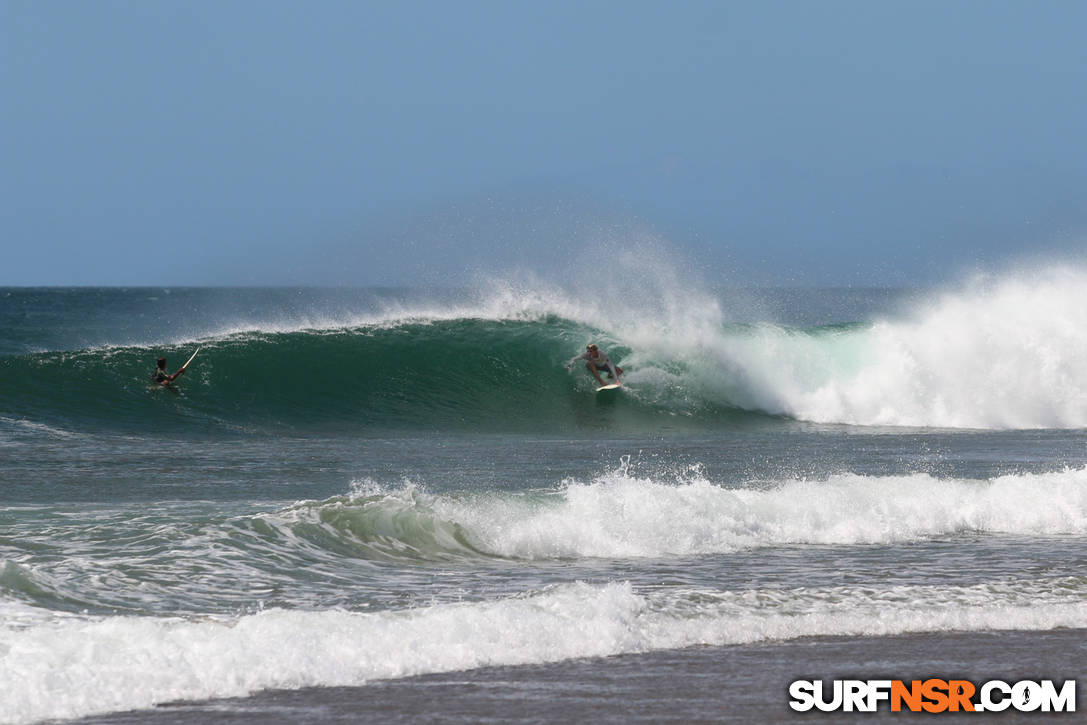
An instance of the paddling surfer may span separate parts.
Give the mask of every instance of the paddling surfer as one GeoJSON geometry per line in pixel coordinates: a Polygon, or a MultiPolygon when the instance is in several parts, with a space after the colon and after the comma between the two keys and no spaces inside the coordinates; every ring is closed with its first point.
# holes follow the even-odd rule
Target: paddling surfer
{"type": "Polygon", "coordinates": [[[606,353],[594,343],[586,345],[586,351],[570,360],[565,367],[567,371],[571,370],[574,364],[580,360],[586,360],[586,366],[602,388],[605,384],[599,372],[607,372],[609,379],[614,378],[616,384],[622,385],[620,378],[623,369],[615,366],[606,353]]]}
{"type": "Polygon", "coordinates": [[[185,366],[181,367],[178,371],[171,375],[166,372],[167,359],[164,356],[157,359],[157,368],[153,375],[154,382],[163,385],[167,385],[171,383],[181,375],[185,373],[185,366]]]}

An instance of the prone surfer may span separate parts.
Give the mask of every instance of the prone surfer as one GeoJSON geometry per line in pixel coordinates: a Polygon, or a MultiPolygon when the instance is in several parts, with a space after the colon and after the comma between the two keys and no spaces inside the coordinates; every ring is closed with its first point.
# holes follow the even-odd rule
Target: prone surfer
{"type": "Polygon", "coordinates": [[[606,353],[594,343],[586,345],[586,351],[570,360],[565,366],[566,370],[570,371],[575,363],[580,360],[586,360],[586,367],[601,386],[605,384],[599,372],[607,372],[609,379],[614,378],[617,384],[622,384],[620,378],[623,369],[614,365],[606,353]]]}
{"type": "Polygon", "coordinates": [[[185,373],[186,366],[182,366],[178,371],[171,375],[166,372],[166,367],[167,361],[165,357],[160,357],[157,361],[157,368],[153,376],[154,382],[163,385],[171,383],[181,375],[185,373]]]}

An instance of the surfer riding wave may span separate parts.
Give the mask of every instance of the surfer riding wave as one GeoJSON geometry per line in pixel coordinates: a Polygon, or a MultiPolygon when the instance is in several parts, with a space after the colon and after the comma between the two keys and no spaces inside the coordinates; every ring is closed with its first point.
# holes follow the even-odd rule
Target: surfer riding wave
{"type": "Polygon", "coordinates": [[[602,388],[605,384],[599,373],[607,371],[608,379],[614,379],[617,385],[622,385],[620,377],[623,371],[621,367],[617,367],[610,359],[607,354],[594,343],[590,343],[586,347],[585,352],[571,359],[565,366],[566,370],[570,371],[575,363],[580,360],[586,360],[586,367],[602,388]]]}

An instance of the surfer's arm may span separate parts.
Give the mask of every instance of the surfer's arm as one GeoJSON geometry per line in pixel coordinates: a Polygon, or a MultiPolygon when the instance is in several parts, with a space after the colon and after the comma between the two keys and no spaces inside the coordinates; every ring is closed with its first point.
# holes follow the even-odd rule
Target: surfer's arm
{"type": "Polygon", "coordinates": [[[565,366],[566,370],[571,370],[574,364],[578,361],[583,359],[587,359],[587,353],[583,353],[572,358],[565,366]]]}
{"type": "Polygon", "coordinates": [[[603,386],[605,384],[599,373],[597,367],[591,360],[587,365],[588,369],[593,376],[595,378],[599,385],[603,386]]]}

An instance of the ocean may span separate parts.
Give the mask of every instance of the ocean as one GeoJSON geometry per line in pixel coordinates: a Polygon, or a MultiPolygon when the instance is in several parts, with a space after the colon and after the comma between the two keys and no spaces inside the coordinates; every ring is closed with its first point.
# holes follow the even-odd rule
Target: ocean
{"type": "MultiPolygon", "coordinates": [[[[801,677],[1083,679],[1087,647],[1087,269],[1055,265],[970,279],[939,289],[699,289],[658,270],[636,284],[597,284],[588,290],[530,280],[491,279],[470,289],[166,288],[0,288],[0,723],[403,722],[737,722],[811,720],[789,708],[789,683],[801,677]],[[624,389],[605,399],[583,367],[563,368],[593,340],[624,368],[624,389]],[[199,347],[199,355],[171,389],[150,383],[157,356],[173,371],[199,347]]],[[[910,720],[885,709],[874,719],[910,720]]]]}

